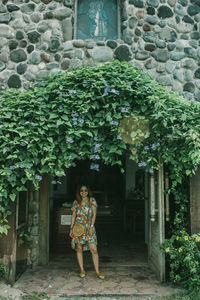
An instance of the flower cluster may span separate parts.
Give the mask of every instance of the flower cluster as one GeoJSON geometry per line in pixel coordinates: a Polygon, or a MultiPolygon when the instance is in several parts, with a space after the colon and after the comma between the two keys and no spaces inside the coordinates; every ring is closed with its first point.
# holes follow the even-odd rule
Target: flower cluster
{"type": "Polygon", "coordinates": [[[138,165],[138,167],[143,167],[147,166],[147,163],[145,162],[139,162],[138,165]]]}
{"type": "Polygon", "coordinates": [[[120,93],[119,91],[115,89],[111,89],[111,87],[110,86],[106,86],[106,88],[104,90],[104,95],[108,95],[109,91],[111,93],[113,93],[117,95],[121,94],[120,93]]]}
{"type": "Polygon", "coordinates": [[[91,164],[90,167],[91,170],[94,170],[99,171],[99,164],[91,164]]]}
{"type": "Polygon", "coordinates": [[[69,90],[68,94],[69,94],[70,97],[72,94],[76,94],[76,90],[69,90]]]}
{"type": "Polygon", "coordinates": [[[73,138],[69,137],[65,139],[67,140],[66,141],[69,143],[73,143],[74,142],[73,138]]]}
{"type": "Polygon", "coordinates": [[[119,122],[117,121],[112,121],[114,120],[110,121],[110,125],[113,125],[118,126],[119,122]]]}
{"type": "Polygon", "coordinates": [[[96,144],[94,148],[94,153],[98,152],[101,145],[100,144],[96,144]]]}

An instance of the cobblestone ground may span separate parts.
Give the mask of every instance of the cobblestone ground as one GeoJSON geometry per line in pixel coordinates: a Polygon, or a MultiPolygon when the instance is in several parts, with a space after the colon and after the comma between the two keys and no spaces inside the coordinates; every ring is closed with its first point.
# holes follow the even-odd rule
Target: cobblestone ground
{"type": "Polygon", "coordinates": [[[105,245],[99,250],[101,271],[105,274],[105,280],[101,280],[96,277],[93,267],[90,252],[84,253],[84,258],[86,274],[85,278],[79,278],[79,271],[76,260],[75,253],[70,253],[66,255],[53,255],[48,266],[38,267],[34,270],[29,269],[19,278],[12,288],[6,285],[0,284],[0,295],[9,297],[10,294],[15,300],[20,299],[18,295],[36,292],[40,293],[45,292],[52,300],[73,299],[96,299],[100,300],[107,299],[151,299],[155,296],[171,295],[180,292],[180,289],[174,287],[167,283],[160,283],[153,272],[147,267],[147,253],[143,244],[137,242],[137,246],[129,242],[127,245],[121,243],[121,249],[114,244],[108,247],[105,245]]]}

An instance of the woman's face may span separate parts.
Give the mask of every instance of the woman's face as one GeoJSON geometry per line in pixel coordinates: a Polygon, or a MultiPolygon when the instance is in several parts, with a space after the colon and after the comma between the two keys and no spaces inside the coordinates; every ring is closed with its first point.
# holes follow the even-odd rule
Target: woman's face
{"type": "Polygon", "coordinates": [[[80,196],[83,198],[87,197],[88,193],[88,190],[86,186],[82,186],[80,189],[80,196]]]}

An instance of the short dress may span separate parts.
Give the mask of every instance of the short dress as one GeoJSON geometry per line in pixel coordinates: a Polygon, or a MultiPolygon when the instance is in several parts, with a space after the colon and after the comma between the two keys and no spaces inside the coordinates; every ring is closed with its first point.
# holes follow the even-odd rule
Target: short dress
{"type": "Polygon", "coordinates": [[[97,209],[97,204],[95,199],[94,198],[90,198],[89,202],[83,205],[81,203],[79,204],[77,200],[74,201],[72,207],[72,212],[76,212],[76,216],[75,223],[80,223],[84,225],[85,229],[85,234],[79,237],[73,237],[71,243],[72,249],[76,249],[76,244],[81,244],[82,246],[83,251],[85,251],[89,250],[89,248],[88,243],[97,245],[97,238],[96,234],[95,227],[93,227],[93,233],[90,237],[89,235],[89,231],[92,219],[93,213],[92,207],[96,207],[97,209]]]}

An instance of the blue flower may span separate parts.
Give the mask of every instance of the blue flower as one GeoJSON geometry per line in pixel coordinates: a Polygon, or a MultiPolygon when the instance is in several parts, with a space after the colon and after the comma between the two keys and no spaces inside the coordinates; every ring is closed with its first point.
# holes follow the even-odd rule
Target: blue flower
{"type": "Polygon", "coordinates": [[[93,139],[94,141],[98,141],[98,137],[95,136],[93,139]]]}
{"type": "Polygon", "coordinates": [[[117,137],[118,140],[122,140],[121,136],[119,134],[117,137]]]}
{"type": "Polygon", "coordinates": [[[79,122],[83,124],[84,123],[84,119],[80,118],[82,119],[79,119],[79,122]]]}
{"type": "Polygon", "coordinates": [[[14,170],[16,168],[14,166],[10,166],[9,168],[10,170],[14,170]]]}
{"type": "Polygon", "coordinates": [[[42,180],[42,176],[38,175],[37,174],[36,179],[41,180],[42,180]]]}
{"type": "Polygon", "coordinates": [[[83,82],[83,84],[87,84],[87,80],[84,79],[83,82]]]}
{"type": "Polygon", "coordinates": [[[96,156],[95,154],[95,159],[99,160],[100,158],[101,157],[97,154],[96,156]]]}
{"type": "Polygon", "coordinates": [[[21,146],[26,146],[28,144],[25,142],[21,142],[21,146]]]}
{"type": "Polygon", "coordinates": [[[70,137],[69,137],[65,140],[69,143],[73,143],[75,141],[70,137]]]}
{"type": "Polygon", "coordinates": [[[148,150],[147,151],[149,150],[149,146],[144,146],[144,150],[148,150]]]}
{"type": "Polygon", "coordinates": [[[16,177],[9,177],[8,180],[10,182],[14,181],[15,182],[16,181],[16,177]]]}
{"type": "Polygon", "coordinates": [[[156,148],[157,148],[155,144],[152,144],[151,148],[153,149],[151,150],[156,150],[156,148]]]}
{"type": "Polygon", "coordinates": [[[24,168],[26,166],[24,164],[20,164],[20,168],[24,168]]]}
{"type": "Polygon", "coordinates": [[[130,112],[129,111],[128,108],[124,107],[122,109],[121,107],[121,112],[126,113],[130,112]]]}
{"type": "Polygon", "coordinates": [[[53,125],[54,128],[58,128],[59,126],[56,124],[53,125]]]}
{"type": "Polygon", "coordinates": [[[10,152],[10,148],[8,147],[6,147],[5,150],[6,152],[10,152]]]}
{"type": "Polygon", "coordinates": [[[25,167],[29,169],[32,167],[29,165],[29,164],[25,167]]]}
{"type": "Polygon", "coordinates": [[[52,180],[51,183],[52,184],[56,185],[55,184],[57,183],[56,180],[52,180]]]}
{"type": "Polygon", "coordinates": [[[91,164],[90,167],[91,170],[94,170],[99,171],[99,165],[97,164],[91,164]]]}
{"type": "Polygon", "coordinates": [[[110,121],[110,125],[114,125],[117,126],[119,123],[116,121],[112,121],[114,120],[110,121]]]}
{"type": "Polygon", "coordinates": [[[76,94],[76,90],[69,90],[69,93],[68,93],[70,97],[72,94],[76,94]]]}
{"type": "Polygon", "coordinates": [[[97,152],[99,150],[100,144],[96,144],[94,148],[94,152],[97,152]]]}
{"type": "Polygon", "coordinates": [[[126,105],[124,106],[130,107],[130,104],[127,102],[123,104],[126,105]]]}
{"type": "Polygon", "coordinates": [[[161,145],[160,144],[158,141],[157,146],[157,147],[161,145]]]}
{"type": "Polygon", "coordinates": [[[94,155],[90,155],[89,158],[91,161],[94,157],[94,155]]]}
{"type": "Polygon", "coordinates": [[[154,172],[154,170],[153,169],[149,169],[149,173],[153,174],[154,172]]]}
{"type": "Polygon", "coordinates": [[[77,119],[73,119],[73,125],[77,125],[77,119]]]}
{"type": "Polygon", "coordinates": [[[69,160],[73,160],[74,159],[72,155],[70,155],[69,158],[69,160]]]}
{"type": "Polygon", "coordinates": [[[138,165],[138,167],[145,167],[147,165],[146,162],[139,162],[138,165]]]}
{"type": "Polygon", "coordinates": [[[120,94],[118,90],[112,89],[111,92],[117,95],[119,95],[120,94]]]}
{"type": "Polygon", "coordinates": [[[63,175],[62,174],[58,174],[57,177],[62,177],[63,175]]]}
{"type": "Polygon", "coordinates": [[[106,88],[104,90],[104,95],[107,95],[110,91],[110,86],[106,86],[106,88]]]}
{"type": "Polygon", "coordinates": [[[30,125],[34,127],[36,125],[34,123],[30,123],[32,124],[30,125]]]}
{"type": "Polygon", "coordinates": [[[63,108],[63,106],[59,106],[59,109],[62,110],[63,108]]]}
{"type": "Polygon", "coordinates": [[[73,117],[78,117],[80,115],[78,113],[74,113],[70,115],[73,117]]]}

